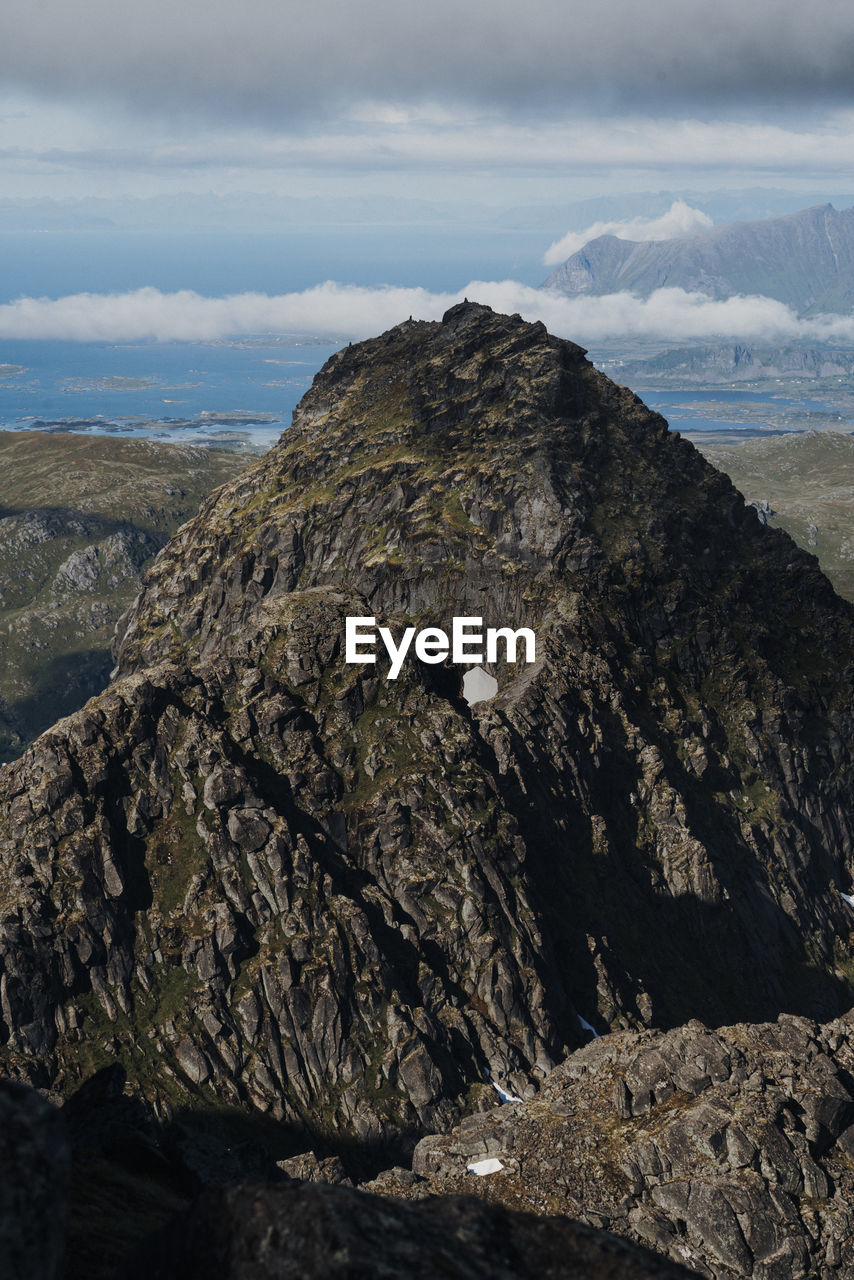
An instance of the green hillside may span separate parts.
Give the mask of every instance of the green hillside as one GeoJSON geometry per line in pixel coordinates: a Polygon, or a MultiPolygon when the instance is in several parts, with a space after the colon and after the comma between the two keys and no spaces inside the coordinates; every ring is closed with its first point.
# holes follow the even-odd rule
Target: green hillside
{"type": "Polygon", "coordinates": [[[0,761],[15,757],[27,742],[63,715],[70,713],[105,685],[112,663],[109,648],[116,621],[138,591],[143,572],[174,530],[194,514],[205,494],[248,465],[245,454],[116,438],[0,431],[0,761]]]}
{"type": "Polygon", "coordinates": [[[767,524],[785,529],[801,547],[815,554],[840,595],[854,601],[854,437],[832,432],[804,432],[728,445],[718,443],[697,445],[701,452],[743,492],[748,501],[767,502],[771,510],[766,516],[767,524]]]}

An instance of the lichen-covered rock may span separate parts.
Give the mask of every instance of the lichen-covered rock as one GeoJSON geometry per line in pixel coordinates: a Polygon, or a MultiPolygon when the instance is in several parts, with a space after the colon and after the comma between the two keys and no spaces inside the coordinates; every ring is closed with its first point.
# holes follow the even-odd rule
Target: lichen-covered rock
{"type": "Polygon", "coordinates": [[[436,324],[408,323],[332,357],[276,449],[213,497],[161,553],[120,629],[117,678],[106,692],[45,734],[0,779],[0,1062],[19,1077],[68,1092],[97,1067],[116,1061],[158,1114],[233,1106],[313,1131],[371,1141],[443,1128],[498,1088],[525,1099],[551,1067],[596,1029],[771,1018],[782,1010],[830,1019],[851,1001],[851,885],[854,614],[786,535],[760,526],[730,484],[638,400],[591,368],[580,349],[520,320],[464,304],[436,324]],[[471,708],[461,694],[461,667],[407,661],[395,681],[383,656],[374,667],[344,663],[344,618],[368,613],[389,624],[448,625],[454,615],[536,630],[538,659],[530,667],[491,663],[498,695],[471,708]]]}
{"type": "Polygon", "coordinates": [[[854,1273],[854,1014],[821,1026],[789,1015],[771,1024],[737,1025],[712,1032],[696,1021],[670,1032],[616,1033],[597,1039],[573,1054],[547,1077],[535,1101],[470,1116],[449,1134],[426,1137],[416,1146],[410,1178],[385,1176],[372,1185],[406,1199],[466,1192],[536,1213],[563,1213],[646,1245],[710,1278],[752,1277],[756,1280],[797,1280],[808,1277],[844,1280],[854,1273]],[[480,1179],[466,1167],[488,1157],[498,1159],[502,1169],[480,1179]]]}
{"type": "Polygon", "coordinates": [[[74,551],[61,563],[51,586],[51,593],[56,596],[63,596],[71,592],[94,592],[99,589],[114,589],[127,580],[138,578],[145,561],[151,558],[162,544],[142,530],[122,529],[105,537],[101,545],[92,544],[74,551]]]}

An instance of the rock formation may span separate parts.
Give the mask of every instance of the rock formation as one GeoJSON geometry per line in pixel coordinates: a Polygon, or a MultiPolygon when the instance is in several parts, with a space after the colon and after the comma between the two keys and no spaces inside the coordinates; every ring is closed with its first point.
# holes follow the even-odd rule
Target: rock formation
{"type": "Polygon", "coordinates": [[[461,1196],[411,1206],[337,1187],[294,1184],[275,1188],[237,1188],[203,1196],[138,1260],[127,1280],[206,1280],[213,1274],[220,1280],[350,1280],[354,1277],[377,1277],[385,1280],[517,1280],[689,1280],[691,1272],[608,1235],[558,1217],[541,1217],[507,1210],[461,1196]]]}
{"type": "Polygon", "coordinates": [[[0,1062],[6,1073],[67,1095],[99,1067],[120,1063],[130,1092],[160,1116],[236,1112],[303,1132],[304,1141],[409,1142],[506,1093],[527,1100],[566,1054],[597,1032],[774,1019],[782,1012],[830,1021],[851,1005],[851,815],[854,616],[803,550],[758,520],[732,485],[634,396],[593,369],[580,348],[522,320],[463,303],[437,323],[410,322],[332,357],[277,447],[213,496],[160,554],[118,632],[116,677],[107,691],[50,730],[0,776],[0,1062]],[[454,615],[537,632],[535,664],[491,663],[498,694],[470,707],[461,694],[463,667],[407,661],[393,682],[383,655],[375,666],[344,663],[344,618],[371,615],[397,633],[404,624],[448,627],[454,615]]]}
{"type": "Polygon", "coordinates": [[[753,1277],[757,1280],[789,1280],[809,1276],[854,1276],[854,1016],[822,1026],[785,1015],[774,1024],[734,1026],[711,1032],[697,1022],[669,1032],[615,1033],[586,1045],[548,1076],[535,1101],[468,1117],[452,1134],[426,1137],[416,1149],[412,1177],[390,1171],[373,1186],[412,1199],[476,1191],[493,1201],[536,1213],[561,1213],[650,1246],[707,1278],[753,1277]],[[498,1161],[502,1168],[491,1176],[473,1177],[466,1167],[487,1157],[498,1161]]]}
{"type": "Polygon", "coordinates": [[[33,1091],[8,1080],[0,1080],[0,1276],[30,1280],[58,1280],[63,1272],[69,1196],[69,1146],[62,1119],[57,1111],[33,1091]]]}

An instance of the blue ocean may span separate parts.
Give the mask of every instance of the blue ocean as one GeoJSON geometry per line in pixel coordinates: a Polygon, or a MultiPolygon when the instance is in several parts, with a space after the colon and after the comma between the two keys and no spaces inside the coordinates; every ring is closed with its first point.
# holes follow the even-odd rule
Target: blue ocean
{"type": "Polygon", "coordinates": [[[263,338],[236,343],[149,343],[137,345],[43,341],[0,341],[0,425],[7,429],[73,430],[99,434],[124,434],[156,439],[212,444],[272,444],[289,424],[293,409],[311,383],[313,376],[338,345],[303,339],[263,338]]]}

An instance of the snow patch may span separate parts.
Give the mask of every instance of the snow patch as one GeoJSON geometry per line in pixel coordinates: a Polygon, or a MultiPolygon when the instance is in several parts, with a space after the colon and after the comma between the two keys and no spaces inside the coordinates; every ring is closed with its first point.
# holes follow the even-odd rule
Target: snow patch
{"type": "Polygon", "coordinates": [[[498,1094],[503,1103],[524,1103],[524,1099],[507,1092],[498,1084],[493,1079],[489,1068],[484,1069],[484,1077],[498,1094]]]}
{"type": "Polygon", "coordinates": [[[596,1038],[600,1038],[599,1034],[591,1024],[579,1014],[576,1011],[576,1016],[581,1026],[592,1034],[596,1038]]]}
{"type": "Polygon", "coordinates": [[[490,1079],[490,1083],[498,1094],[503,1103],[525,1103],[522,1098],[507,1092],[499,1085],[495,1081],[490,1079]]]}
{"type": "Polygon", "coordinates": [[[490,1158],[470,1163],[466,1167],[468,1171],[478,1176],[484,1176],[501,1171],[504,1167],[501,1161],[496,1158],[490,1158]]]}

